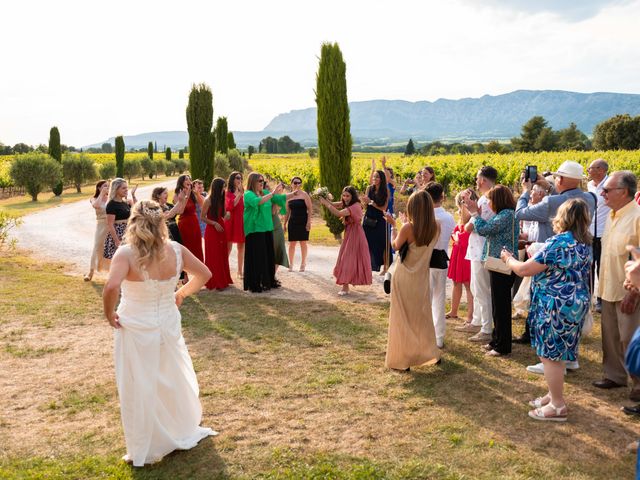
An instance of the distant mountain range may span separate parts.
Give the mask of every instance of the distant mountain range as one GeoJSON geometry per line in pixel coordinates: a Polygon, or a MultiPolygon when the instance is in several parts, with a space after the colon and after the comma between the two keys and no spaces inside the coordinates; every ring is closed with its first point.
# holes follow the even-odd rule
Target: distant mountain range
{"type": "MultiPolygon", "coordinates": [[[[350,103],[351,129],[355,144],[377,144],[382,145],[407,141],[410,137],[417,141],[484,141],[492,139],[507,139],[519,135],[522,125],[535,115],[542,115],[554,129],[566,128],[573,121],[586,135],[591,135],[595,125],[616,114],[640,115],[640,94],[601,93],[590,94],[553,90],[534,91],[528,90],[519,90],[508,94],[455,100],[441,99],[434,102],[425,101],[413,102],[398,100],[375,100],[350,103]]],[[[316,107],[279,114],[262,131],[254,132],[233,131],[238,147],[245,148],[249,145],[257,146],[261,139],[267,136],[278,137],[288,135],[305,146],[313,146],[317,143],[316,120],[316,107]]],[[[124,137],[127,148],[144,148],[150,141],[157,142],[159,147],[166,145],[173,149],[182,148],[188,143],[187,132],[174,131],[170,132],[154,132],[124,137]]],[[[114,143],[114,137],[102,142],[84,147],[98,147],[103,143],[114,143]]]]}

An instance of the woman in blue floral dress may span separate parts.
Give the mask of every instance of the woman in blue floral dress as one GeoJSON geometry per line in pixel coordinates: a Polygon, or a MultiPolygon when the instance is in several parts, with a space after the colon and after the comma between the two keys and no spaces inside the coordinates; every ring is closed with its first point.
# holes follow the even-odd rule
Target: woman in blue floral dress
{"type": "Polygon", "coordinates": [[[534,276],[528,320],[531,326],[532,336],[531,342],[544,366],[544,373],[549,389],[548,394],[529,402],[534,408],[528,415],[536,420],[567,421],[567,409],[563,395],[565,361],[575,361],[584,319],[589,310],[590,298],[590,271],[592,259],[591,236],[589,232],[590,216],[586,203],[580,199],[571,199],[561,205],[553,222],[555,235],[547,240],[542,248],[533,258],[523,263],[514,259],[510,252],[502,251],[501,258],[520,276],[534,276]]]}

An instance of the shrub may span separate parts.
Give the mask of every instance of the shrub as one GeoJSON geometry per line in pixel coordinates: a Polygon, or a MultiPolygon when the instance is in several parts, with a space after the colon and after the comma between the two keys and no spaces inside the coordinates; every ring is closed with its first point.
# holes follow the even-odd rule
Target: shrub
{"type": "Polygon", "coordinates": [[[175,170],[175,166],[173,162],[165,160],[161,160],[156,163],[158,163],[157,168],[158,173],[162,172],[163,173],[167,176],[171,176],[174,174],[175,170]]]}
{"type": "Polygon", "coordinates": [[[188,168],[188,166],[187,162],[183,159],[178,159],[176,160],[172,160],[173,163],[175,167],[175,170],[177,170],[179,174],[183,174],[188,168]]]}
{"type": "Polygon", "coordinates": [[[16,156],[10,168],[10,175],[16,185],[25,188],[28,194],[32,197],[32,201],[37,201],[38,194],[42,192],[47,186],[56,185],[62,178],[62,167],[58,162],[46,154],[35,152],[25,154],[16,156]]]}
{"type": "Polygon", "coordinates": [[[230,162],[227,154],[217,153],[214,160],[214,164],[213,173],[215,177],[227,178],[230,173],[231,173],[232,169],[230,166],[230,162]]]}
{"type": "Polygon", "coordinates": [[[241,156],[239,151],[237,149],[229,150],[227,157],[229,166],[232,172],[233,171],[245,172],[249,167],[247,160],[241,156]]]}
{"type": "Polygon", "coordinates": [[[19,218],[13,216],[8,213],[0,211],[0,245],[3,245],[6,241],[8,237],[9,231],[13,228],[20,225],[21,221],[19,218]]]}
{"type": "Polygon", "coordinates": [[[147,156],[140,160],[141,171],[142,177],[143,181],[146,174],[151,180],[156,173],[157,169],[156,162],[147,156]]]}
{"type": "Polygon", "coordinates": [[[132,178],[137,176],[141,174],[142,169],[141,162],[137,159],[125,159],[123,166],[123,174],[127,178],[130,183],[132,178]]]}
{"type": "Polygon", "coordinates": [[[99,176],[103,179],[108,179],[115,178],[116,174],[116,162],[106,162],[101,164],[99,168],[99,176]]]}
{"type": "Polygon", "coordinates": [[[97,178],[98,174],[96,167],[92,159],[84,154],[79,154],[65,153],[62,162],[63,177],[65,183],[71,183],[76,187],[77,193],[81,193],[81,189],[82,185],[97,178]]]}

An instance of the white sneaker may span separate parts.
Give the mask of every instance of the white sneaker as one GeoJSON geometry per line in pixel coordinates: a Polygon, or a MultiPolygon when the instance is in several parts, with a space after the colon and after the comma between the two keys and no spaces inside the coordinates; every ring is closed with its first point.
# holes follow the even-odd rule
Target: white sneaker
{"type": "MultiPolygon", "coordinates": [[[[526,369],[528,372],[543,375],[544,373],[544,365],[541,361],[540,363],[533,365],[527,366],[526,369]]],[[[565,369],[565,376],[566,374],[566,367],[565,369]]]]}
{"type": "Polygon", "coordinates": [[[579,364],[577,360],[575,361],[566,361],[565,363],[566,369],[574,371],[578,369],[579,369],[579,364]]]}
{"type": "Polygon", "coordinates": [[[444,341],[442,339],[438,340],[437,338],[436,343],[437,347],[441,349],[444,347],[444,341]]]}

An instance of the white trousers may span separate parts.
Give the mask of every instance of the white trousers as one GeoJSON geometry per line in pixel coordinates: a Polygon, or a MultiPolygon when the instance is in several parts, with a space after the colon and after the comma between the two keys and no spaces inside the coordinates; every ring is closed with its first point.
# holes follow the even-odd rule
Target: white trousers
{"type": "Polygon", "coordinates": [[[470,288],[473,295],[474,309],[472,323],[475,326],[481,326],[481,332],[491,334],[493,329],[492,307],[489,271],[484,269],[481,261],[471,261],[471,273],[470,288]]]}
{"type": "Polygon", "coordinates": [[[438,269],[430,268],[430,280],[432,311],[432,315],[435,329],[436,341],[438,347],[442,347],[444,342],[446,323],[445,313],[446,291],[447,269],[438,269]]]}

